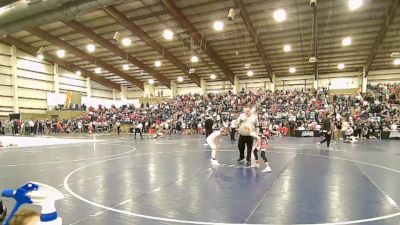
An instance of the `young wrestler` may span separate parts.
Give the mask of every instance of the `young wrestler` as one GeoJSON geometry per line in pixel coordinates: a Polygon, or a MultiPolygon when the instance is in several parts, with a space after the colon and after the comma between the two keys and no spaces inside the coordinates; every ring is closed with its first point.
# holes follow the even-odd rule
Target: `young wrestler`
{"type": "Polygon", "coordinates": [[[268,143],[268,138],[269,136],[267,132],[260,137],[254,133],[251,135],[257,139],[257,142],[256,147],[253,152],[254,153],[255,163],[253,166],[258,168],[260,166],[258,158],[258,150],[262,151],[261,152],[261,158],[263,159],[266,166],[264,170],[261,171],[263,172],[270,173],[272,170],[269,164],[268,160],[266,156],[266,151],[268,147],[269,141],[268,143]]]}
{"type": "Polygon", "coordinates": [[[229,133],[229,129],[226,127],[224,127],[219,130],[217,130],[213,132],[207,137],[206,141],[209,146],[211,149],[211,157],[210,161],[212,166],[216,166],[220,165],[216,158],[216,155],[217,147],[219,143],[222,136],[227,136],[229,133]]]}

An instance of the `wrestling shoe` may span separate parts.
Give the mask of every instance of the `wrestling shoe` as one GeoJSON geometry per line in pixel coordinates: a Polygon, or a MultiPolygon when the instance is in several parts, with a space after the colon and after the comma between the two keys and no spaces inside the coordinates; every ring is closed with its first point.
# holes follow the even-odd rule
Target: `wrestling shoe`
{"type": "Polygon", "coordinates": [[[240,158],[236,161],[239,163],[241,163],[245,162],[245,159],[244,158],[240,158]]]}
{"type": "Polygon", "coordinates": [[[270,166],[268,165],[270,164],[266,164],[266,168],[263,170],[261,171],[265,173],[270,173],[272,170],[270,166]]]}
{"type": "Polygon", "coordinates": [[[259,162],[258,161],[257,159],[256,161],[252,163],[251,167],[255,168],[259,168],[260,166],[259,162]]]}
{"type": "Polygon", "coordinates": [[[214,166],[218,166],[221,164],[217,161],[219,160],[214,159],[210,159],[211,165],[214,166]]]}
{"type": "Polygon", "coordinates": [[[245,164],[245,167],[251,167],[251,162],[247,161],[245,164]]]}

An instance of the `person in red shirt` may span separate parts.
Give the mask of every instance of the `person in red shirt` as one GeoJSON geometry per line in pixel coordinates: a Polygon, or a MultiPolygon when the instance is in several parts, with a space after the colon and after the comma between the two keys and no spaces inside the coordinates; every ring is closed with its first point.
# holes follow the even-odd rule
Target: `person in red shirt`
{"type": "Polygon", "coordinates": [[[261,136],[261,137],[255,134],[251,135],[257,138],[257,143],[256,147],[253,152],[255,160],[255,162],[254,167],[258,167],[260,166],[258,158],[258,150],[262,151],[261,152],[261,158],[263,159],[266,166],[264,170],[262,170],[262,172],[269,173],[272,171],[271,166],[270,168],[268,160],[266,156],[266,151],[268,147],[269,143],[268,140],[268,136],[264,135],[261,136]]]}

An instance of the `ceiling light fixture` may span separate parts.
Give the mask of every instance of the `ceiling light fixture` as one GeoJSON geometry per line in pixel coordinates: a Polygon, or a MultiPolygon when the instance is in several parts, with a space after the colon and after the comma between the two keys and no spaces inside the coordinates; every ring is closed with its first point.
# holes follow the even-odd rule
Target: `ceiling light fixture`
{"type": "Polygon", "coordinates": [[[342,45],[344,46],[348,46],[352,44],[352,40],[351,37],[347,37],[342,40],[342,45]]]}
{"type": "Polygon", "coordinates": [[[274,19],[278,22],[284,22],[282,21],[286,20],[287,16],[285,11],[283,9],[279,9],[277,10],[273,13],[273,15],[274,19]]]}
{"type": "Polygon", "coordinates": [[[291,67],[289,70],[290,73],[294,74],[296,72],[296,68],[295,67],[291,67]]]}
{"type": "Polygon", "coordinates": [[[161,62],[162,61],[157,60],[156,62],[155,60],[155,65],[156,67],[160,67],[162,65],[161,62]]]}
{"type": "Polygon", "coordinates": [[[86,47],[87,51],[90,52],[94,52],[96,48],[94,44],[88,44],[86,47]]]}
{"type": "Polygon", "coordinates": [[[154,84],[154,80],[153,79],[149,79],[148,82],[150,84],[154,84]]]}
{"type": "Polygon", "coordinates": [[[363,5],[363,0],[349,0],[348,3],[349,8],[351,11],[355,10],[359,8],[363,5]]]}
{"type": "Polygon", "coordinates": [[[61,58],[65,57],[66,53],[65,50],[61,50],[63,49],[59,50],[56,52],[56,53],[59,58],[61,58]]]}
{"type": "Polygon", "coordinates": [[[95,68],[95,72],[96,74],[100,74],[102,72],[101,68],[97,67],[99,68],[95,68]]]}
{"type": "Polygon", "coordinates": [[[44,56],[42,54],[38,54],[37,57],[37,59],[42,60],[44,59],[44,56]]]}
{"type": "Polygon", "coordinates": [[[78,72],[77,70],[75,74],[78,76],[82,75],[81,74],[81,71],[78,70],[78,72]]]}
{"type": "Polygon", "coordinates": [[[292,50],[292,49],[291,45],[287,44],[286,46],[285,44],[283,49],[285,53],[286,52],[287,54],[287,52],[291,52],[292,50]]]}
{"type": "Polygon", "coordinates": [[[179,77],[177,78],[178,82],[182,82],[184,80],[183,77],[179,77]]]}
{"type": "Polygon", "coordinates": [[[255,73],[251,70],[250,70],[247,72],[247,76],[252,77],[254,74],[255,73]]]}
{"type": "Polygon", "coordinates": [[[132,42],[130,38],[123,38],[122,40],[122,44],[125,46],[129,46],[133,43],[132,42]]]}
{"type": "Polygon", "coordinates": [[[123,70],[127,71],[128,69],[129,71],[129,65],[128,64],[124,64],[123,66],[123,70]]]}
{"type": "Polygon", "coordinates": [[[400,58],[396,59],[393,61],[394,66],[395,65],[400,65],[400,58]]]}
{"type": "Polygon", "coordinates": [[[220,31],[223,30],[224,26],[224,23],[220,21],[215,21],[217,22],[214,22],[213,26],[216,31],[220,31]]]}
{"type": "Polygon", "coordinates": [[[345,67],[346,66],[342,63],[340,63],[339,65],[338,63],[338,68],[339,70],[343,70],[345,67]]]}
{"type": "Polygon", "coordinates": [[[215,74],[211,74],[210,77],[210,78],[214,80],[215,78],[216,80],[216,75],[215,74]]]}
{"type": "Polygon", "coordinates": [[[173,38],[174,33],[172,31],[168,29],[166,29],[165,31],[164,29],[163,36],[166,40],[172,40],[173,38]]]}
{"type": "Polygon", "coordinates": [[[200,60],[199,59],[197,56],[193,55],[191,58],[191,62],[196,63],[200,60]]]}

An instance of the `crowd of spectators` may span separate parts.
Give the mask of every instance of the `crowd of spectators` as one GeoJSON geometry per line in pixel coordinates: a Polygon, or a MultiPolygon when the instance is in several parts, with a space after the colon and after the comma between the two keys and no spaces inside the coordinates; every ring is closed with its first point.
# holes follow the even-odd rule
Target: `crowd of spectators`
{"type": "Polygon", "coordinates": [[[399,126],[400,118],[399,102],[400,84],[378,84],[376,85],[368,85],[367,92],[363,95],[359,94],[355,95],[339,96],[333,96],[334,105],[333,106],[333,118],[335,125],[335,137],[338,139],[350,136],[355,136],[361,139],[368,138],[380,138],[383,131],[397,131],[399,126]]]}
{"type": "Polygon", "coordinates": [[[119,108],[113,107],[107,108],[100,105],[96,108],[90,106],[84,116],[68,120],[26,120],[0,121],[0,134],[4,134],[6,130],[13,134],[33,134],[97,132],[106,132],[119,131],[121,126],[135,128],[139,123],[143,133],[149,133],[162,132],[168,134],[184,134],[203,133],[205,118],[213,118],[215,128],[223,126],[235,127],[234,122],[245,106],[251,106],[258,116],[261,127],[270,129],[284,135],[294,135],[294,130],[321,130],[321,116],[327,111],[331,112],[335,135],[337,139],[345,138],[352,135],[361,138],[380,137],[376,134],[385,130],[396,130],[400,120],[399,102],[400,84],[380,84],[378,85],[369,85],[367,94],[329,96],[329,90],[323,88],[316,90],[312,89],[292,90],[280,90],[275,92],[260,90],[252,92],[243,90],[236,95],[229,91],[224,93],[210,93],[206,95],[190,94],[178,96],[170,101],[151,105],[147,104],[137,108],[130,105],[125,105],[119,108]]]}

